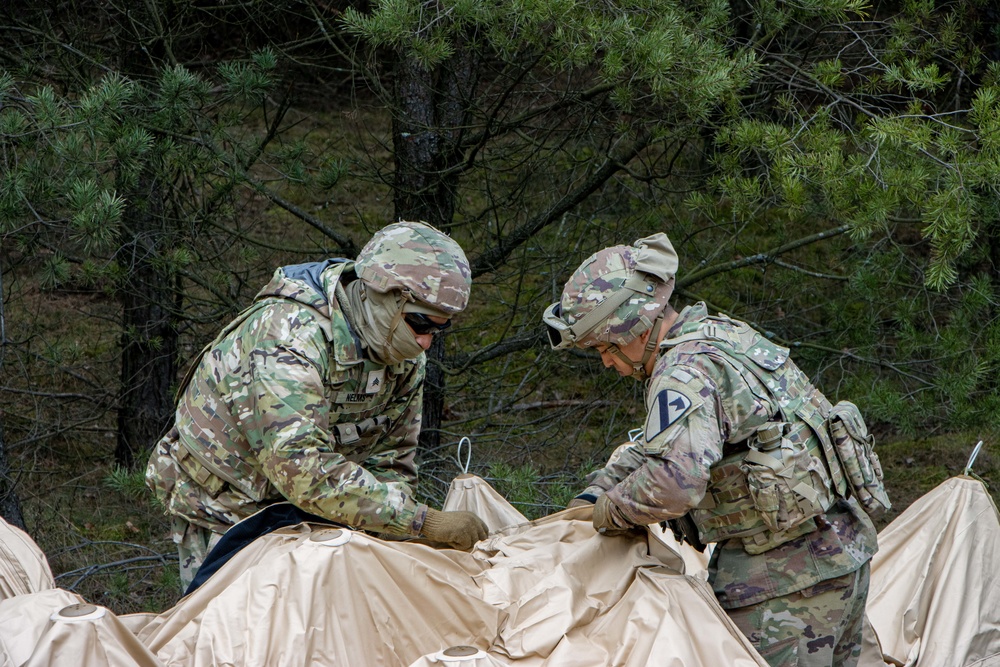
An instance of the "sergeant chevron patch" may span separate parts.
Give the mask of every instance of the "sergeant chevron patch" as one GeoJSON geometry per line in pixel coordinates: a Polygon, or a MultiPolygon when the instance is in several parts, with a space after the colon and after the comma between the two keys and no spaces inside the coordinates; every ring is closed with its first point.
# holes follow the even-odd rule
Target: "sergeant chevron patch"
{"type": "Polygon", "coordinates": [[[674,389],[666,389],[659,392],[649,412],[645,429],[645,440],[650,441],[684,416],[691,408],[693,404],[692,400],[682,393],[674,389]]]}

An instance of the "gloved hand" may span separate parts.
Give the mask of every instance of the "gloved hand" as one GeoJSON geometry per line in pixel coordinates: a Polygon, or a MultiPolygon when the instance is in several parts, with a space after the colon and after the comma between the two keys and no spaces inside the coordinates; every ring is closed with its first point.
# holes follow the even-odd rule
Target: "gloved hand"
{"type": "Polygon", "coordinates": [[[596,499],[592,494],[583,493],[570,500],[566,507],[568,509],[584,506],[592,505],[595,503],[596,499]]]}
{"type": "Polygon", "coordinates": [[[485,523],[475,513],[464,511],[439,511],[428,507],[424,523],[420,534],[433,542],[440,542],[460,550],[469,551],[475,543],[487,537],[489,532],[485,523]]]}
{"type": "Polygon", "coordinates": [[[595,504],[592,521],[596,531],[606,536],[614,536],[626,534],[636,527],[624,517],[619,509],[606,494],[600,496],[595,504]]]}

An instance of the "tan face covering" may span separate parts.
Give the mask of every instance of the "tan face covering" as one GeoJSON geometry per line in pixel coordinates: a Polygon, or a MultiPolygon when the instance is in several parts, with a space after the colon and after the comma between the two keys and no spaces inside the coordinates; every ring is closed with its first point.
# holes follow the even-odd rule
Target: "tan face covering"
{"type": "Polygon", "coordinates": [[[412,329],[403,322],[402,309],[407,302],[400,290],[391,290],[387,293],[381,293],[366,288],[361,280],[355,280],[345,288],[353,315],[358,320],[357,333],[367,348],[372,359],[378,363],[392,365],[407,359],[415,359],[424,351],[418,342],[412,329]]]}

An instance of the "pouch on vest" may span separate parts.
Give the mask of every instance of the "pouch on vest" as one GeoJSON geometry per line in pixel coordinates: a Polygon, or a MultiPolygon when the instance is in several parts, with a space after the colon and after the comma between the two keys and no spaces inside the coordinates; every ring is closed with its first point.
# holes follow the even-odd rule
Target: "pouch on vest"
{"type": "Polygon", "coordinates": [[[791,438],[789,431],[809,428],[806,423],[769,422],[760,428],[750,442],[750,447],[740,467],[746,476],[748,486],[753,503],[769,530],[775,533],[785,532],[824,512],[831,503],[818,489],[826,491],[822,475],[819,469],[822,464],[801,441],[805,438],[791,438]]]}
{"type": "Polygon", "coordinates": [[[892,507],[883,483],[883,473],[878,456],[874,451],[874,438],[870,434],[857,406],[849,401],[842,401],[834,405],[828,418],[828,426],[835,450],[847,477],[851,491],[866,512],[870,515],[875,516],[892,507]]]}
{"type": "Polygon", "coordinates": [[[200,459],[193,454],[189,449],[178,442],[172,450],[173,458],[181,470],[213,499],[219,495],[226,485],[226,480],[217,476],[202,464],[200,459]]]}

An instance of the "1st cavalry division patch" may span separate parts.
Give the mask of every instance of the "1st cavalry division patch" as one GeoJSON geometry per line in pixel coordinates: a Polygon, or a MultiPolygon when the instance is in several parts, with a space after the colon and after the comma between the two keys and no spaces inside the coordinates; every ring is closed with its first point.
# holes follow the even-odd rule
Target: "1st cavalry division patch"
{"type": "Polygon", "coordinates": [[[692,400],[682,393],[674,389],[664,389],[658,393],[650,410],[645,428],[645,440],[650,441],[688,413],[693,404],[692,400]]]}

